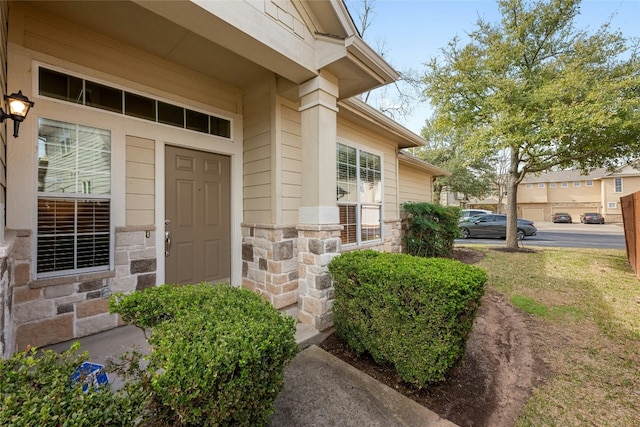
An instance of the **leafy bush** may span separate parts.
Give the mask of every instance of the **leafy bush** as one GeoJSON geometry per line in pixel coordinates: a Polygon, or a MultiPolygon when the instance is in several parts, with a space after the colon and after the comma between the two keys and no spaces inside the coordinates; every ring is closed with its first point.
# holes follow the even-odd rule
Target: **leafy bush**
{"type": "Polygon", "coordinates": [[[446,207],[429,203],[405,203],[401,206],[408,215],[405,222],[403,240],[405,253],[417,256],[430,257],[451,257],[453,250],[454,239],[459,236],[458,220],[459,216],[459,209],[455,207],[446,207]]]}
{"type": "Polygon", "coordinates": [[[198,284],[185,286],[165,285],[129,295],[116,294],[111,301],[111,310],[118,313],[125,319],[139,326],[152,328],[149,342],[153,347],[148,369],[142,374],[135,366],[133,372],[149,387],[152,398],[144,425],[172,425],[197,426],[222,425],[247,426],[266,425],[273,410],[273,402],[282,389],[284,382],[284,367],[297,354],[298,348],[295,338],[295,324],[293,319],[280,313],[270,304],[251,291],[223,285],[198,284]]]}
{"type": "Polygon", "coordinates": [[[114,394],[109,387],[88,387],[84,393],[82,381],[74,383],[71,378],[77,368],[89,358],[87,352],[78,355],[79,343],[75,342],[68,351],[61,354],[50,350],[38,353],[34,347],[24,352],[17,353],[5,360],[0,360],[0,389],[3,393],[0,411],[0,426],[67,426],[72,427],[89,426],[131,426],[136,424],[146,399],[146,393],[134,384],[129,385],[114,394]]]}
{"type": "Polygon", "coordinates": [[[333,259],[329,266],[335,284],[335,299],[333,307],[334,325],[337,333],[358,354],[369,353],[378,364],[392,364],[399,375],[405,382],[421,387],[442,380],[448,370],[456,364],[464,354],[465,348],[487,279],[486,271],[454,260],[439,258],[421,258],[403,254],[391,254],[366,250],[345,253],[333,259]]]}

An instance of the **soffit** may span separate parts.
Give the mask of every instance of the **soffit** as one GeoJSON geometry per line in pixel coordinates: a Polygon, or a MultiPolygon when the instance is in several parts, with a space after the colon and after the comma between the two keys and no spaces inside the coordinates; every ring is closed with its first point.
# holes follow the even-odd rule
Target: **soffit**
{"type": "MultiPolygon", "coordinates": [[[[298,63],[292,59],[281,38],[274,34],[271,40],[259,40],[235,27],[251,18],[237,14],[239,5],[232,2],[157,1],[98,1],[28,1],[27,4],[167,60],[189,68],[233,86],[246,88],[272,71],[298,85],[316,76],[319,69],[324,68],[339,78],[339,99],[347,98],[394,81],[399,74],[356,35],[356,30],[342,2],[328,1],[307,1],[295,3],[296,9],[300,10],[310,35],[308,39],[294,44],[298,63]],[[333,51],[328,57],[322,55],[327,37],[334,39],[328,45],[333,51]]],[[[255,11],[256,17],[263,16],[260,11],[255,11]]]]}
{"type": "Polygon", "coordinates": [[[28,1],[27,5],[52,14],[159,57],[196,71],[236,87],[245,87],[269,72],[264,68],[157,14],[130,1],[28,1]]]}

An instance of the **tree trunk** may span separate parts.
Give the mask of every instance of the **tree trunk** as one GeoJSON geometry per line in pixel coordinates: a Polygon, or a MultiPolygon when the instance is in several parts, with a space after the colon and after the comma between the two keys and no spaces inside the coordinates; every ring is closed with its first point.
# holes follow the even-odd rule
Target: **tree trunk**
{"type": "Polygon", "coordinates": [[[518,171],[519,162],[518,161],[517,151],[512,149],[510,162],[509,173],[507,184],[507,208],[506,212],[507,216],[506,235],[506,242],[505,244],[507,248],[515,249],[518,248],[517,227],[517,190],[520,179],[520,175],[518,171]]]}

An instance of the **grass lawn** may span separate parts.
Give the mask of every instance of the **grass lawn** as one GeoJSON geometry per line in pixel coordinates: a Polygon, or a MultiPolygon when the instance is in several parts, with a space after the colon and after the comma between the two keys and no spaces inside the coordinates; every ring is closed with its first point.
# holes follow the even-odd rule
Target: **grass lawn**
{"type": "Polygon", "coordinates": [[[488,271],[490,287],[506,295],[515,305],[541,320],[543,327],[538,333],[541,343],[545,348],[544,359],[554,375],[536,390],[517,420],[516,426],[640,426],[640,283],[628,265],[625,251],[563,248],[541,248],[532,253],[510,253],[474,246],[485,253],[485,257],[476,265],[488,271]]]}

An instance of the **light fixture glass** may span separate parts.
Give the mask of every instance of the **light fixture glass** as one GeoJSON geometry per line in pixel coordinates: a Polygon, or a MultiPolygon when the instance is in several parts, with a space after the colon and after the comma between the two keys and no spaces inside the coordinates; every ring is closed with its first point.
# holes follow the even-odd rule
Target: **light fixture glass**
{"type": "Polygon", "coordinates": [[[0,122],[3,122],[7,118],[11,118],[14,122],[14,130],[13,135],[16,139],[18,136],[19,124],[25,119],[31,107],[35,104],[20,92],[9,95],[5,95],[4,98],[8,105],[10,113],[6,114],[2,108],[0,108],[0,122]]]}

